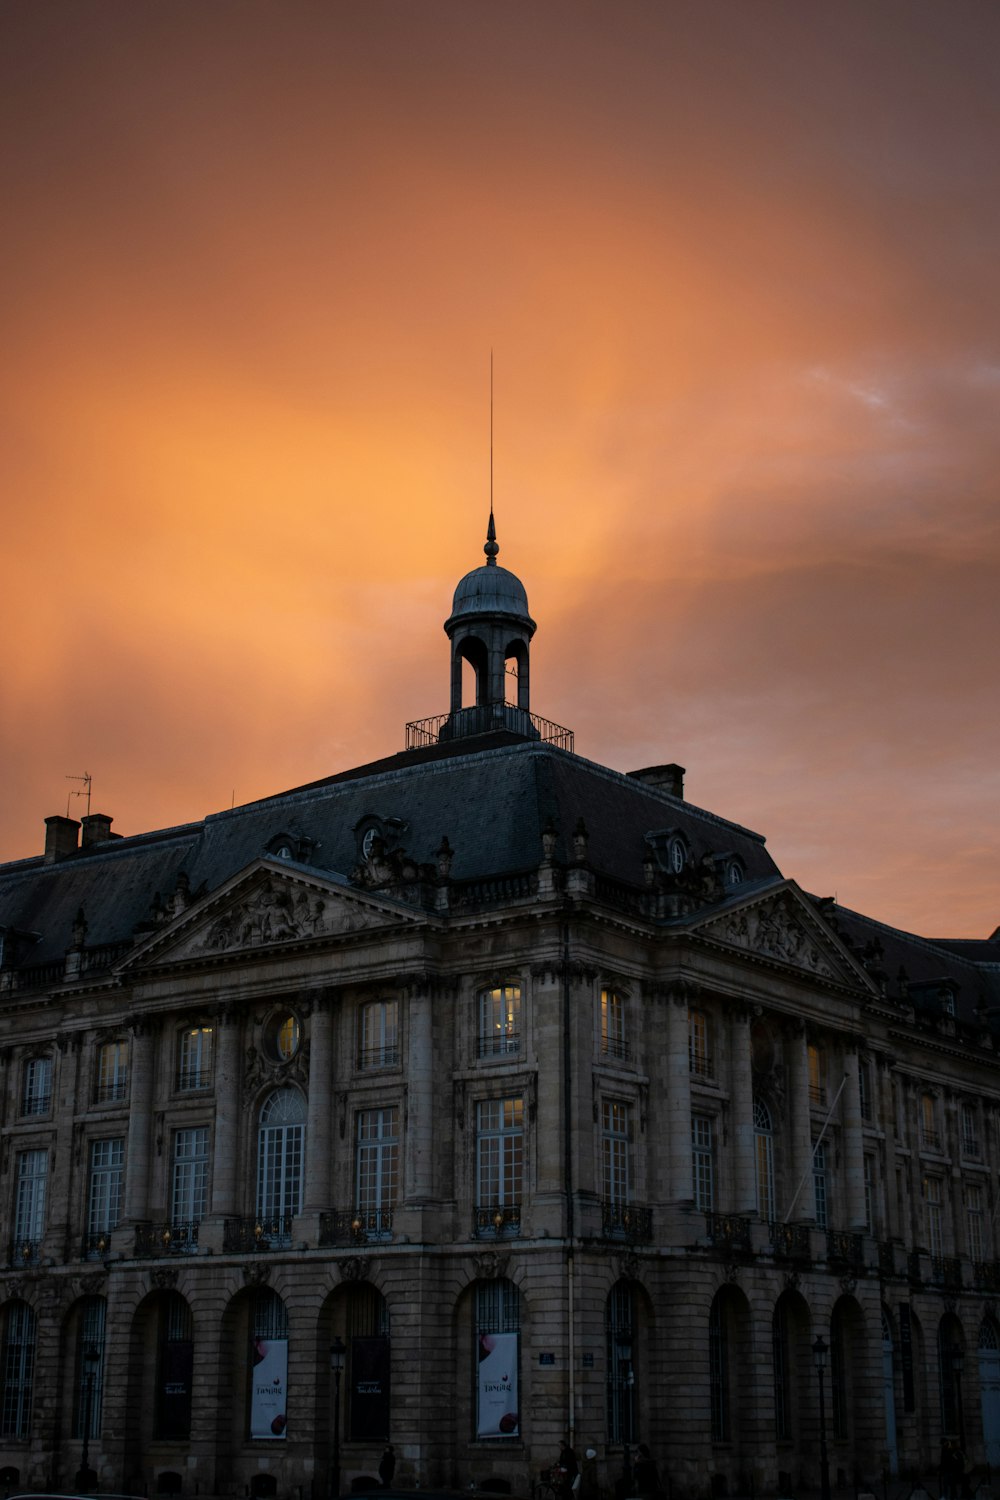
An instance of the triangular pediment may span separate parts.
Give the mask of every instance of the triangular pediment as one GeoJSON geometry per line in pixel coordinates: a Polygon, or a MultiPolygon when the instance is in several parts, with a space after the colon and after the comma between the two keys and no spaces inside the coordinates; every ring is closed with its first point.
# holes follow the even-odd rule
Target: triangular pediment
{"type": "Polygon", "coordinates": [[[875,990],[874,982],[793,882],[785,882],[775,890],[728,901],[725,907],[692,924],[692,929],[703,937],[761,959],[779,963],[836,984],[875,990]]]}
{"type": "Polygon", "coordinates": [[[277,859],[261,858],[190,907],[132,952],[121,968],[126,970],[277,948],[281,946],[398,927],[402,923],[420,926],[425,919],[422,913],[392,899],[359,892],[333,874],[329,876],[277,859]]]}

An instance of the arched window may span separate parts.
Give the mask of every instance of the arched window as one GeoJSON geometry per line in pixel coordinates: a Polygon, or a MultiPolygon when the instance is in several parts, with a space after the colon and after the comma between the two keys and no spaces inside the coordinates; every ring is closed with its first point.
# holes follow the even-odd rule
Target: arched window
{"type": "Polygon", "coordinates": [[[989,1316],[981,1320],[978,1338],[978,1366],[982,1428],[985,1460],[992,1468],[1000,1464],[1000,1340],[995,1322],[989,1316]]]}
{"type": "Polygon", "coordinates": [[[262,1289],[254,1295],[250,1325],[250,1438],[271,1439],[285,1439],[287,1418],[288,1317],[284,1302],[272,1290],[262,1289]]]}
{"type": "Polygon", "coordinates": [[[729,1421],[729,1362],[727,1310],[726,1301],[721,1293],[717,1293],[712,1302],[709,1319],[709,1360],[711,1440],[716,1443],[728,1442],[730,1438],[729,1421]]]}
{"type": "Polygon", "coordinates": [[[785,1303],[780,1298],[775,1307],[772,1319],[772,1360],[775,1418],[775,1437],[780,1442],[791,1438],[791,1427],[789,1389],[788,1335],[785,1303]]]}
{"type": "Polygon", "coordinates": [[[606,1317],[607,1357],[607,1434],[609,1443],[627,1443],[634,1440],[635,1426],[635,1405],[634,1340],[636,1325],[633,1290],[627,1281],[619,1281],[612,1288],[607,1300],[606,1317]]]}
{"type": "Polygon", "coordinates": [[[766,1104],[761,1100],[754,1100],[753,1115],[755,1140],[756,1182],[757,1209],[761,1218],[771,1222],[775,1216],[773,1144],[773,1128],[771,1114],[766,1104]]]}
{"type": "Polygon", "coordinates": [[[275,1090],[266,1100],[261,1110],[258,1137],[257,1214],[263,1232],[272,1243],[287,1243],[291,1237],[291,1219],[301,1212],[302,1176],[304,1155],[306,1108],[302,1095],[294,1088],[275,1090]]]}
{"type": "Polygon", "coordinates": [[[519,1438],[519,1368],[520,1300],[516,1286],[508,1280],[499,1278],[476,1283],[476,1355],[474,1366],[477,1372],[476,1438],[519,1438]]]}
{"type": "Polygon", "coordinates": [[[100,1436],[104,1380],[106,1309],[105,1298],[95,1296],[84,1298],[80,1306],[76,1352],[73,1420],[73,1437],[81,1438],[87,1428],[89,1440],[100,1436]]]}
{"type": "Polygon", "coordinates": [[[30,1427],[37,1323],[34,1311],[23,1301],[13,1301],[7,1305],[4,1323],[0,1396],[0,1436],[8,1438],[27,1438],[30,1434],[30,1427]]]}

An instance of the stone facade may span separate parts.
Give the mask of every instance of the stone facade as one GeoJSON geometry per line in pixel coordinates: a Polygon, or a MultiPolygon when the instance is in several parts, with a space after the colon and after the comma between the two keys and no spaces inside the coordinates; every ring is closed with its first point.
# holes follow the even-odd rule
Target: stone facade
{"type": "MultiPolygon", "coordinates": [[[[527,705],[528,604],[506,630],[494,595],[473,734],[458,698],[438,743],[180,829],[116,840],[102,816],[79,848],[69,819],[51,819],[45,856],[0,869],[3,1271],[0,1275],[0,1459],[21,1486],[71,1486],[86,1454],[102,1490],[323,1497],[336,1459],[332,1342],[346,1350],[336,1411],[341,1485],[374,1473],[387,1440],[397,1448],[397,1484],[466,1486],[499,1476],[525,1494],[568,1431],[577,1450],[597,1449],[599,1482],[613,1489],[629,1442],[648,1442],[677,1496],[782,1491],[819,1484],[820,1386],[812,1345],[825,1339],[824,1419],[833,1484],[936,1469],[945,1436],[959,1437],[974,1463],[1000,1462],[1000,1277],[994,1225],[1000,1164],[1000,943],[928,943],[807,895],[775,868],[759,836],[684,802],[677,766],[622,777],[539,739],[527,705]],[[524,684],[513,722],[489,699],[507,635],[524,684]]],[[[476,593],[461,584],[451,620],[453,645],[475,657],[476,593]]]]}

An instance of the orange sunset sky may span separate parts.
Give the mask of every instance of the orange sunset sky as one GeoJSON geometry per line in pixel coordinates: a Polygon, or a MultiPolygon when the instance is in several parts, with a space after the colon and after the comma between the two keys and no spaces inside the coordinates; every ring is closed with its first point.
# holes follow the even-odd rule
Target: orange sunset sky
{"type": "Polygon", "coordinates": [[[690,800],[765,833],[778,865],[808,889],[927,935],[986,936],[1000,923],[1000,588],[1000,8],[988,0],[606,0],[142,0],[6,0],[0,11],[0,482],[3,504],[2,859],[41,853],[46,815],[67,812],[68,773],[93,773],[93,803],[124,835],[184,821],[395,752],[407,721],[447,709],[448,649],[442,627],[458,577],[480,563],[489,502],[489,359],[495,349],[495,501],[502,562],[524,579],[533,615],[532,708],[575,729],[579,753],[622,770],[675,759],[686,766],[690,800]]]}

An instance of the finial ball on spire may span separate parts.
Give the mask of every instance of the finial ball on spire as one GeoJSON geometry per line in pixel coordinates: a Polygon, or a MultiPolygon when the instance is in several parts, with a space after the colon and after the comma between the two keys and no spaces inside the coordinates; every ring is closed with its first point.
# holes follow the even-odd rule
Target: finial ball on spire
{"type": "Polygon", "coordinates": [[[496,539],[494,516],[491,508],[488,526],[487,539],[483,550],[486,555],[488,566],[496,566],[496,560],[499,550],[499,546],[496,539]]]}

